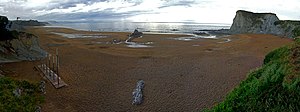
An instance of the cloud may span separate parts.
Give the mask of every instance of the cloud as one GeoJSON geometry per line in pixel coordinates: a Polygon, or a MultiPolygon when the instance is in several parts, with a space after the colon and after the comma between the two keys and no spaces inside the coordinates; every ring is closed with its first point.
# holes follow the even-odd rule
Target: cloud
{"type": "Polygon", "coordinates": [[[300,19],[300,16],[297,12],[300,7],[298,4],[300,4],[299,0],[249,0],[0,0],[0,15],[8,16],[11,19],[15,19],[16,17],[20,17],[24,19],[38,19],[47,21],[48,20],[121,20],[144,21],[158,21],[165,22],[185,21],[204,22],[208,22],[231,23],[236,11],[240,9],[257,12],[272,12],[277,14],[280,19],[300,19]]]}
{"type": "Polygon", "coordinates": [[[123,20],[121,19],[125,20],[128,17],[134,16],[142,14],[147,14],[144,12],[134,11],[119,13],[113,12],[113,10],[111,7],[110,9],[102,10],[101,13],[97,12],[77,12],[64,14],[62,13],[51,13],[47,14],[37,17],[38,18],[42,20],[57,21],[57,20],[64,21],[74,21],[91,20],[95,20],[93,21],[102,20],[108,20],[112,21],[123,20]]]}
{"type": "Polygon", "coordinates": [[[175,6],[179,6],[192,7],[190,6],[196,3],[195,0],[187,0],[173,1],[170,0],[168,1],[167,2],[163,4],[163,6],[158,7],[161,8],[165,8],[175,6]]]}
{"type": "Polygon", "coordinates": [[[159,4],[153,1],[136,1],[120,0],[118,1],[108,1],[88,2],[88,4],[84,4],[84,2],[75,2],[69,3],[70,7],[63,6],[49,10],[43,10],[36,13],[43,13],[43,15],[36,17],[39,19],[49,20],[50,17],[53,17],[50,19],[64,20],[69,19],[73,20],[77,19],[82,20],[103,20],[105,19],[110,20],[125,19],[129,17],[134,16],[141,14],[151,14],[156,13],[153,11],[156,6],[153,7],[153,4],[159,4]]]}

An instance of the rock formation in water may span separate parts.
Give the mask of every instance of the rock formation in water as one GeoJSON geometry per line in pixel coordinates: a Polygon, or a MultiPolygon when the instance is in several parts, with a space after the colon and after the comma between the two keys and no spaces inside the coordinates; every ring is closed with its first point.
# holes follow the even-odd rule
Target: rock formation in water
{"type": "Polygon", "coordinates": [[[30,61],[34,60],[38,60],[46,57],[47,53],[48,52],[46,52],[40,48],[38,41],[38,37],[28,33],[16,31],[10,31],[7,29],[7,25],[9,25],[9,22],[6,16],[0,16],[0,63],[7,62],[12,62],[26,60],[30,60],[30,61]]]}
{"type": "Polygon", "coordinates": [[[133,33],[129,35],[128,36],[128,40],[127,38],[126,42],[131,42],[133,39],[138,38],[143,36],[143,33],[138,31],[136,28],[133,33]]]}
{"type": "Polygon", "coordinates": [[[246,33],[266,34],[271,34],[288,37],[293,37],[300,36],[294,32],[298,32],[297,28],[298,29],[300,29],[300,22],[296,21],[282,21],[273,13],[256,13],[240,10],[239,9],[236,13],[236,15],[233,21],[233,23],[229,31],[233,34],[246,33]]]}

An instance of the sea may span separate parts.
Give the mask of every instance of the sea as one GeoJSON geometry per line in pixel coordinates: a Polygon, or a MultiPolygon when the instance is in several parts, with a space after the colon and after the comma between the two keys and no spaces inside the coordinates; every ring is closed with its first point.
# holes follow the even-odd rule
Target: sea
{"type": "MultiPolygon", "coordinates": [[[[136,22],[114,21],[100,21],[78,22],[73,22],[67,21],[69,22],[50,22],[49,21],[50,25],[45,27],[61,27],[87,31],[108,32],[132,32],[136,29],[141,32],[145,34],[149,33],[150,34],[185,34],[186,36],[174,38],[168,38],[171,39],[181,41],[192,41],[196,40],[200,38],[218,38],[218,36],[213,34],[210,34],[208,31],[214,30],[229,29],[231,25],[232,24],[220,23],[206,23],[184,22],[136,22]]],[[[52,32],[52,33],[60,35],[64,37],[71,38],[84,38],[88,37],[99,38],[107,38],[104,36],[99,35],[73,34],[69,34],[56,32],[52,32]]],[[[128,47],[135,48],[154,47],[155,42],[137,43],[139,42],[129,42],[125,41],[126,46],[128,47]]],[[[121,41],[121,42],[114,43],[108,42],[95,42],[98,44],[118,44],[125,43],[121,41]]],[[[228,42],[231,40],[227,40],[223,42],[228,42]]],[[[195,46],[200,46],[198,45],[192,45],[195,46]]]]}
{"type": "Polygon", "coordinates": [[[76,22],[65,21],[61,22],[49,22],[51,25],[47,27],[63,27],[75,29],[79,30],[92,31],[114,32],[132,32],[136,29],[143,32],[154,33],[184,33],[182,34],[190,33],[194,33],[198,31],[205,30],[212,30],[229,29],[231,25],[232,24],[224,23],[206,23],[186,22],[138,22],[118,21],[94,21],[76,22]]]}

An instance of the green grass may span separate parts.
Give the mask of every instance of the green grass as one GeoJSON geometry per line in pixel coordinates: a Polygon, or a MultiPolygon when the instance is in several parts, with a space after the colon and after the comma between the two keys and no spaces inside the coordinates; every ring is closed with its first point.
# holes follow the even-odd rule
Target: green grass
{"type": "Polygon", "coordinates": [[[271,52],[265,57],[263,66],[249,73],[247,79],[241,82],[239,86],[234,89],[228,94],[223,102],[221,102],[209,110],[204,111],[222,111],[229,112],[242,111],[240,112],[249,111],[255,111],[259,112],[264,111],[276,111],[280,112],[285,111],[300,111],[300,79],[299,75],[300,49],[300,41],[298,38],[293,45],[289,46],[282,47],[271,52]]]}
{"type": "Polygon", "coordinates": [[[36,110],[36,106],[40,104],[44,101],[44,98],[39,91],[39,85],[37,84],[32,84],[26,81],[20,81],[14,80],[10,78],[5,77],[1,77],[0,80],[0,111],[3,112],[33,112],[36,110]],[[21,88],[22,90],[21,94],[19,97],[14,94],[13,91],[14,91],[18,88],[21,88]]]}

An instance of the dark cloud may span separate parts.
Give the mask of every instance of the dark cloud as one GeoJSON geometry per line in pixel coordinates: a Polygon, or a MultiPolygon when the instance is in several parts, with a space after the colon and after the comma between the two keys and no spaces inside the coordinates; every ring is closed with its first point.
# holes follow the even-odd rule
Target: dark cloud
{"type": "Polygon", "coordinates": [[[29,0],[12,0],[12,2],[27,2],[29,0]]]}
{"type": "Polygon", "coordinates": [[[211,4],[216,1],[206,0],[181,0],[177,1],[171,0],[162,0],[166,2],[160,7],[158,8],[162,9],[160,8],[165,8],[175,6],[181,6],[188,7],[192,7],[192,5],[203,5],[205,6],[207,4],[211,4]]]}
{"type": "MultiPolygon", "coordinates": [[[[143,8],[138,5],[144,6],[145,0],[53,0],[48,3],[41,5],[34,5],[27,7],[22,6],[21,3],[17,3],[20,5],[13,5],[17,7],[12,7],[12,5],[4,5],[4,11],[7,11],[8,13],[3,12],[2,14],[9,15],[11,19],[18,17],[25,19],[35,19],[47,21],[56,20],[56,21],[75,20],[116,20],[125,19],[140,15],[155,14],[159,14],[160,11],[156,8],[164,8],[176,6],[192,7],[193,5],[198,3],[200,1],[192,0],[159,0],[162,2],[154,1],[152,2],[163,3],[161,4],[149,4],[154,6],[152,7],[143,8]],[[104,2],[108,4],[108,5],[113,4],[117,1],[118,7],[111,6],[112,8],[106,7],[101,4],[96,4],[96,3],[104,2]],[[77,5],[79,4],[84,4],[84,7],[77,5]],[[125,4],[121,6],[119,3],[125,4]],[[127,10],[128,7],[132,7],[127,10]]],[[[26,0],[18,0],[18,2],[27,2],[26,0]]],[[[0,0],[0,7],[2,5],[0,0]]],[[[0,12],[1,15],[1,9],[0,12]]],[[[150,1],[145,1],[148,2],[150,1]]],[[[26,4],[29,5],[31,4],[26,4]]]]}
{"type": "Polygon", "coordinates": [[[55,7],[51,7],[51,9],[56,9],[57,8],[62,9],[66,9],[72,7],[76,7],[76,4],[61,4],[63,5],[59,5],[55,7]]]}
{"type": "Polygon", "coordinates": [[[143,4],[143,0],[123,0],[126,2],[130,3],[134,3],[133,7],[134,6],[136,6],[141,4],[142,2],[143,4]]]}
{"type": "MultiPolygon", "coordinates": [[[[89,20],[105,20],[109,19],[113,20],[117,19],[126,18],[137,15],[142,14],[149,14],[149,13],[153,14],[154,12],[145,11],[141,11],[137,10],[138,11],[133,11],[121,12],[123,13],[116,12],[116,10],[124,8],[127,8],[125,7],[120,7],[116,8],[109,8],[99,11],[95,10],[91,10],[87,12],[79,12],[80,8],[79,10],[73,10],[72,13],[61,13],[57,12],[43,15],[36,17],[36,19],[45,20],[58,20],[56,21],[63,20],[79,20],[84,19],[89,20]]],[[[76,7],[77,4],[80,4],[91,5],[95,3],[104,2],[113,2],[113,0],[71,0],[63,2],[59,3],[53,2],[49,4],[56,4],[51,7],[49,6],[47,10],[58,9],[67,9],[72,7],[76,7]]],[[[134,3],[133,4],[132,6],[137,6],[144,2],[142,1],[144,0],[124,0],[120,2],[134,3]]]]}
{"type": "Polygon", "coordinates": [[[125,19],[129,17],[138,15],[143,14],[157,14],[153,12],[139,11],[131,11],[119,13],[112,10],[114,10],[113,8],[109,8],[98,12],[80,12],[64,14],[60,13],[52,13],[44,15],[38,17],[36,18],[40,20],[53,21],[51,20],[58,21],[76,20],[119,20],[123,18],[125,19]]]}
{"type": "Polygon", "coordinates": [[[114,20],[124,17],[124,15],[123,14],[119,14],[115,13],[114,14],[107,12],[102,12],[100,13],[96,12],[92,12],[86,13],[79,12],[75,13],[64,14],[52,13],[41,16],[37,18],[41,20],[46,20],[50,21],[52,20],[59,21],[76,20],[114,20]]]}
{"type": "MultiPolygon", "coordinates": [[[[41,8],[47,10],[58,9],[65,9],[73,7],[76,7],[77,4],[80,4],[91,5],[95,3],[104,2],[113,2],[116,0],[68,0],[64,1],[60,1],[62,2],[54,1],[53,1],[48,4],[51,4],[46,7],[41,8]]],[[[142,3],[144,1],[142,0],[123,0],[123,2],[134,3],[133,7],[134,6],[136,6],[142,3]]]]}
{"type": "Polygon", "coordinates": [[[39,7],[38,9],[48,10],[57,9],[67,9],[72,7],[76,7],[77,4],[82,4],[89,5],[99,2],[109,2],[109,0],[63,0],[59,1],[52,1],[45,7],[39,7]]]}
{"type": "Polygon", "coordinates": [[[192,7],[190,6],[196,3],[194,0],[192,1],[183,0],[179,1],[174,1],[176,2],[169,0],[167,0],[165,4],[162,4],[164,5],[158,8],[165,8],[175,6],[179,6],[192,7]]]}
{"type": "MultiPolygon", "coordinates": [[[[59,20],[63,20],[72,19],[70,20],[79,19],[109,19],[109,18],[113,19],[124,18],[134,16],[140,14],[150,13],[151,12],[143,11],[129,11],[120,13],[114,12],[119,9],[128,8],[126,7],[109,8],[100,11],[96,10],[92,10],[85,12],[80,12],[81,9],[75,10],[70,11],[72,12],[59,12],[55,11],[51,13],[46,13],[56,9],[63,9],[61,10],[68,9],[73,7],[77,7],[78,4],[83,4],[87,6],[87,7],[96,3],[103,2],[108,2],[106,3],[112,2],[112,3],[117,1],[115,0],[53,0],[43,6],[42,5],[33,7],[23,7],[22,4],[23,4],[30,1],[26,0],[12,0],[8,2],[1,2],[0,0],[0,7],[3,9],[2,13],[0,9],[0,15],[9,15],[10,18],[13,19],[17,17],[21,17],[25,19],[32,19],[53,20],[57,19],[59,20]],[[46,14],[44,14],[38,16],[33,13],[36,11],[41,11],[45,13],[46,14]]],[[[132,3],[132,7],[137,6],[143,3],[144,0],[122,0],[117,2],[130,3],[132,3]]]]}

